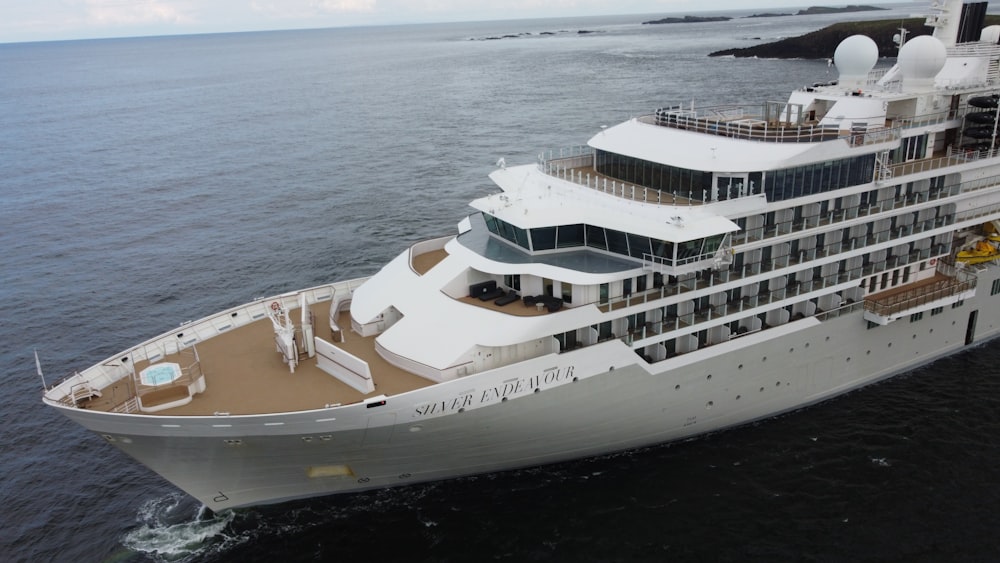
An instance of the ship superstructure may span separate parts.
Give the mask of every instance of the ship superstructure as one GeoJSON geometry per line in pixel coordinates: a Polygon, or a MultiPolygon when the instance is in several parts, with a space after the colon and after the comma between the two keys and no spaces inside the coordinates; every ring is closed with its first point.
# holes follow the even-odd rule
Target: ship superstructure
{"type": "Polygon", "coordinates": [[[996,141],[1000,64],[1000,27],[981,28],[986,4],[952,0],[936,5],[927,22],[935,31],[902,44],[895,66],[875,71],[879,50],[868,37],[854,36],[840,44],[834,58],[841,77],[794,91],[787,101],[724,107],[668,106],[597,133],[586,146],[543,153],[535,164],[499,168],[490,176],[501,192],[474,200],[456,235],[423,241],[410,247],[375,275],[262,299],[196,321],[119,353],[47,390],[43,400],[216,510],[540,464],[684,438],[793,410],[876,381],[996,336],[1000,313],[1000,271],[994,263],[1000,214],[1000,160],[996,141]]]}

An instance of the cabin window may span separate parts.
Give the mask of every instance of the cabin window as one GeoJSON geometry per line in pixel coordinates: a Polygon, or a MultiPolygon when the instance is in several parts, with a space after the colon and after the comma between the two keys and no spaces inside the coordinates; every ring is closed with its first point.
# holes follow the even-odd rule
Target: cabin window
{"type": "Polygon", "coordinates": [[[612,321],[606,321],[601,323],[596,327],[598,331],[598,337],[601,341],[609,339],[614,336],[612,329],[612,321]]]}

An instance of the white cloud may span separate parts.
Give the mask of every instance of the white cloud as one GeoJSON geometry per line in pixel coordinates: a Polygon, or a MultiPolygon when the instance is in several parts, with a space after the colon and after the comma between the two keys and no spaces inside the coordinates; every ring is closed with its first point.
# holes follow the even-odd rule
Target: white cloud
{"type": "Polygon", "coordinates": [[[376,5],[376,0],[315,0],[310,3],[317,9],[322,12],[331,13],[370,13],[375,11],[376,5]]]}
{"type": "Polygon", "coordinates": [[[85,0],[86,18],[89,23],[96,25],[121,26],[164,23],[187,24],[194,23],[196,19],[182,3],[159,0],[85,0]]]}
{"type": "Polygon", "coordinates": [[[250,4],[251,10],[267,17],[272,17],[282,19],[293,19],[340,14],[369,14],[377,12],[377,0],[276,0],[272,1],[262,0],[253,0],[250,4]]]}

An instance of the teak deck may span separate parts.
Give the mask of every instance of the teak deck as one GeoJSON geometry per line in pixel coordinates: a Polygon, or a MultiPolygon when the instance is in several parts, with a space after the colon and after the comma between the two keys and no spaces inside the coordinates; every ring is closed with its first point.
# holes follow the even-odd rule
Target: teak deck
{"type": "MultiPolygon", "coordinates": [[[[329,405],[354,403],[371,396],[384,395],[389,396],[431,385],[431,381],[405,371],[388,363],[374,351],[374,337],[363,337],[350,331],[349,313],[343,312],[338,324],[349,329],[342,331],[346,342],[333,344],[369,362],[376,391],[368,395],[364,395],[318,368],[316,358],[302,357],[293,374],[276,349],[271,321],[266,318],[195,344],[205,376],[206,391],[195,395],[190,403],[154,413],[138,413],[168,416],[201,416],[226,413],[232,415],[291,412],[323,408],[329,405]]],[[[110,411],[132,394],[130,378],[125,378],[102,391],[102,396],[83,403],[80,407],[110,411]]],[[[311,306],[315,319],[315,334],[326,341],[334,341],[328,323],[329,302],[311,306]]],[[[185,363],[178,355],[167,355],[163,361],[185,363]]],[[[148,366],[147,362],[139,362],[135,367],[136,373],[148,366]]]]}

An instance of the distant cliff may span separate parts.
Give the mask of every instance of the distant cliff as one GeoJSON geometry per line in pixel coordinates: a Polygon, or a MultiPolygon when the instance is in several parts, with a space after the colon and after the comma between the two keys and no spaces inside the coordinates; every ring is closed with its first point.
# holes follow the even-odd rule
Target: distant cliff
{"type": "MultiPolygon", "coordinates": [[[[899,51],[892,38],[903,26],[907,31],[907,38],[930,34],[933,30],[925,25],[925,18],[909,18],[901,20],[887,20],[838,23],[804,35],[750,47],[729,49],[713,52],[708,56],[732,56],[744,58],[752,57],[784,59],[800,58],[807,59],[832,58],[837,47],[843,39],[856,34],[866,35],[875,41],[879,49],[880,57],[895,57],[899,51]]],[[[986,25],[1000,25],[1000,16],[989,14],[986,18],[986,25]]]]}

